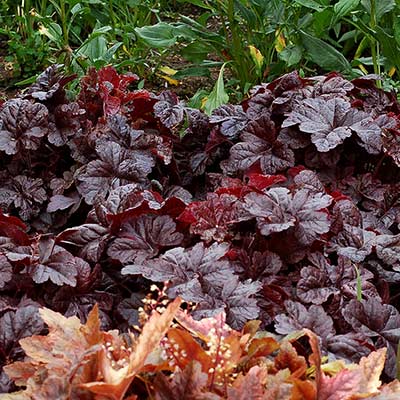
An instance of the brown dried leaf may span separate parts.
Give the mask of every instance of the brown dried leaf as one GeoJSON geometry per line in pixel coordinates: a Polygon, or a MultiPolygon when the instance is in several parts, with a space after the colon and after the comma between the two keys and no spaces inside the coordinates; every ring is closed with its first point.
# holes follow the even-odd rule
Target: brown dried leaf
{"type": "Polygon", "coordinates": [[[105,396],[114,400],[122,400],[133,379],[141,370],[144,367],[146,359],[151,352],[158,346],[160,341],[167,331],[181,304],[181,300],[177,297],[168,307],[163,314],[155,312],[153,314],[145,325],[141,334],[134,345],[134,348],[125,366],[121,368],[116,369],[111,360],[107,357],[107,353],[105,349],[101,350],[100,361],[100,370],[104,378],[104,382],[93,382],[82,384],[81,387],[85,388],[94,393],[105,396]]]}
{"type": "Polygon", "coordinates": [[[360,362],[355,368],[342,370],[336,376],[329,378],[322,375],[321,386],[318,396],[318,400],[335,400],[360,399],[378,393],[381,382],[379,378],[384,367],[387,348],[383,348],[373,352],[367,357],[363,357],[360,362]]]}

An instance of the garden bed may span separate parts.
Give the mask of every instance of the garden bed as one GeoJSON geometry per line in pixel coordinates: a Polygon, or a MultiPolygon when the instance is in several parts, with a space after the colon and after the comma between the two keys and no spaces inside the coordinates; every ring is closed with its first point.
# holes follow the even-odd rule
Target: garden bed
{"type": "Polygon", "coordinates": [[[194,398],[235,399],[252,389],[254,395],[284,399],[346,399],[377,395],[382,400],[399,394],[398,381],[381,387],[380,374],[386,383],[396,378],[400,317],[398,310],[399,252],[399,105],[394,95],[376,87],[376,76],[368,76],[349,81],[337,73],[303,79],[294,71],[270,83],[256,86],[241,104],[215,104],[208,114],[185,105],[171,90],[157,94],[133,88],[140,78],[132,74],[120,75],[111,67],[92,69],[81,81],[77,99],[67,99],[64,87],[76,78],[65,76],[58,66],[51,66],[23,94],[0,104],[0,247],[1,276],[0,359],[4,367],[0,380],[3,393],[25,387],[25,391],[6,398],[61,398],[72,392],[76,398],[94,398],[94,392],[109,398],[179,398],[182,382],[191,387],[194,398]],[[138,340],[129,331],[146,323],[138,340]]]}

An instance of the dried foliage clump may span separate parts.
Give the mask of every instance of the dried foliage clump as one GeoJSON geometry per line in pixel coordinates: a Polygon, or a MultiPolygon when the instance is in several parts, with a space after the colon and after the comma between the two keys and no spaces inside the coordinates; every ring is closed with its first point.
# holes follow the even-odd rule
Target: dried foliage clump
{"type": "Polygon", "coordinates": [[[300,331],[281,341],[266,332],[258,331],[259,321],[248,322],[241,331],[235,331],[225,324],[225,313],[198,321],[193,320],[188,313],[179,310],[181,301],[178,297],[160,314],[154,310],[138,337],[120,335],[119,331],[101,331],[97,305],[90,313],[84,325],[75,317],[66,318],[60,314],[47,309],[40,309],[40,315],[50,331],[47,335],[36,335],[22,339],[20,343],[26,355],[25,359],[6,366],[5,371],[17,385],[26,388],[18,392],[0,396],[3,399],[108,399],[113,400],[154,398],[158,400],[195,399],[220,399],[339,400],[368,398],[387,399],[400,395],[400,382],[394,381],[386,385],[381,385],[380,376],[384,366],[386,350],[382,349],[362,358],[359,364],[346,364],[342,361],[322,363],[318,337],[309,330],[300,331]]]}

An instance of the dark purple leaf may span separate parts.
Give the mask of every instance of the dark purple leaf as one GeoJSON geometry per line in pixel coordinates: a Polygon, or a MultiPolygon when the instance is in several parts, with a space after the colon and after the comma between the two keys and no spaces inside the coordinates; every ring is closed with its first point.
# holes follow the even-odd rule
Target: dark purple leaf
{"type": "Polygon", "coordinates": [[[293,127],[286,128],[282,128],[277,138],[278,142],[284,143],[291,149],[296,150],[305,148],[311,144],[311,141],[309,135],[305,133],[299,131],[293,127]]]}
{"type": "Polygon", "coordinates": [[[270,113],[272,104],[274,97],[269,89],[267,89],[265,84],[257,86],[250,90],[251,96],[249,99],[245,100],[243,107],[247,115],[252,119],[257,119],[262,115],[266,113],[270,113]]]}
{"type": "Polygon", "coordinates": [[[361,357],[364,357],[369,355],[374,346],[371,340],[364,335],[360,333],[349,332],[349,333],[340,335],[336,335],[329,338],[327,345],[328,351],[334,354],[336,358],[340,358],[346,360],[349,362],[358,362],[361,357]]]}
{"type": "Polygon", "coordinates": [[[270,279],[269,278],[276,276],[280,271],[283,266],[281,258],[275,253],[267,250],[263,252],[256,251],[249,257],[246,252],[243,257],[239,258],[237,265],[235,268],[238,273],[242,276],[263,282],[266,281],[267,283],[270,279]]]}
{"type": "Polygon", "coordinates": [[[214,193],[209,193],[205,201],[193,202],[187,206],[183,213],[179,216],[179,220],[185,222],[190,223],[190,232],[199,235],[206,242],[213,240],[221,242],[225,240],[229,235],[230,229],[233,224],[245,219],[242,211],[241,204],[235,196],[227,194],[218,195],[214,193]]]}
{"type": "Polygon", "coordinates": [[[246,171],[257,162],[259,163],[261,170],[263,174],[275,174],[276,172],[284,170],[294,165],[294,156],[293,151],[286,146],[283,142],[276,140],[276,136],[274,123],[267,117],[264,116],[259,119],[249,123],[246,129],[241,135],[242,142],[235,144],[230,151],[230,158],[222,163],[221,165],[225,173],[233,173],[237,171],[246,171]]]}
{"type": "Polygon", "coordinates": [[[139,313],[138,309],[143,306],[143,296],[138,293],[133,293],[130,297],[125,299],[119,303],[118,307],[118,311],[121,315],[127,322],[130,326],[139,325],[139,313]]]}
{"type": "Polygon", "coordinates": [[[292,91],[303,88],[307,82],[307,80],[300,78],[298,71],[294,71],[283,75],[267,85],[267,88],[272,91],[275,96],[277,97],[288,91],[292,91]]]}
{"type": "Polygon", "coordinates": [[[36,334],[40,334],[44,328],[44,324],[38,311],[38,307],[33,305],[28,305],[24,306],[22,305],[15,311],[7,311],[0,319],[0,347],[1,351],[0,354],[6,355],[10,359],[15,359],[22,356],[23,352],[18,342],[21,339],[36,334]]]}
{"type": "Polygon", "coordinates": [[[6,257],[2,254],[0,254],[0,289],[4,288],[5,285],[12,279],[13,275],[13,270],[12,266],[8,261],[6,257]]]}
{"type": "Polygon", "coordinates": [[[376,238],[376,253],[378,257],[388,265],[395,265],[400,263],[400,234],[396,235],[378,235],[376,238]]]}
{"type": "Polygon", "coordinates": [[[257,319],[259,312],[259,308],[257,305],[257,301],[253,296],[260,290],[262,286],[260,282],[251,282],[251,280],[240,282],[236,276],[227,281],[223,287],[221,294],[221,298],[226,305],[225,311],[227,315],[227,321],[233,329],[241,329],[247,321],[257,319]]]}
{"type": "Polygon", "coordinates": [[[159,101],[154,104],[154,112],[155,116],[159,118],[163,125],[170,129],[174,129],[178,127],[183,121],[185,114],[185,108],[182,102],[180,102],[176,94],[170,91],[164,91],[159,97],[159,101]]]}
{"type": "Polygon", "coordinates": [[[346,125],[343,126],[343,122],[350,107],[349,103],[341,99],[324,100],[319,98],[314,99],[307,99],[298,105],[298,111],[293,111],[283,123],[282,127],[289,127],[298,124],[301,131],[307,133],[311,133],[311,140],[320,152],[326,152],[336,147],[352,134],[350,127],[346,125]]]}
{"type": "Polygon", "coordinates": [[[361,140],[362,145],[366,147],[367,151],[373,154],[377,152],[382,145],[380,140],[381,130],[372,120],[367,114],[352,108],[349,102],[340,98],[336,98],[325,100],[321,98],[307,99],[298,104],[297,110],[290,113],[282,125],[282,127],[288,127],[299,124],[300,131],[311,134],[311,140],[320,152],[326,152],[336,147],[343,142],[347,138],[351,136],[353,130],[357,133],[361,140]]]}
{"type": "Polygon", "coordinates": [[[219,124],[220,128],[220,132],[225,136],[230,139],[236,139],[241,132],[246,126],[248,122],[248,116],[243,111],[242,106],[235,106],[228,104],[219,107],[213,111],[211,117],[210,115],[209,122],[212,124],[219,124]]]}
{"type": "Polygon", "coordinates": [[[360,302],[356,300],[351,300],[342,312],[345,319],[353,328],[357,332],[363,333],[367,336],[372,337],[383,336],[389,341],[397,343],[400,337],[400,316],[395,307],[387,304],[383,304],[379,298],[371,298],[360,302]]]}
{"type": "Polygon", "coordinates": [[[67,143],[70,138],[77,135],[77,132],[82,131],[83,122],[86,112],[85,110],[79,107],[78,103],[74,102],[73,103],[63,104],[56,107],[53,115],[50,119],[51,123],[49,125],[48,141],[56,146],[61,146],[67,143]]]}
{"type": "Polygon", "coordinates": [[[50,198],[50,201],[47,207],[47,211],[51,213],[54,212],[67,209],[76,204],[80,200],[75,198],[62,195],[55,195],[50,198]]]}
{"type": "Polygon", "coordinates": [[[305,189],[311,192],[316,193],[320,193],[325,191],[324,186],[319,179],[316,173],[310,170],[302,170],[293,178],[294,182],[297,188],[301,189],[305,189]]]}
{"type": "Polygon", "coordinates": [[[108,228],[101,225],[88,223],[89,224],[84,224],[74,228],[67,229],[60,233],[57,238],[58,242],[65,244],[71,244],[78,247],[80,256],[90,261],[98,262],[105,249],[110,237],[108,228]]]}
{"type": "Polygon", "coordinates": [[[333,211],[333,216],[332,220],[331,231],[336,234],[331,240],[327,247],[327,251],[335,251],[340,255],[344,256],[356,263],[362,262],[372,251],[372,250],[375,245],[376,234],[374,232],[366,230],[362,228],[362,218],[359,210],[350,200],[341,200],[335,204],[333,211]]]}
{"type": "Polygon", "coordinates": [[[388,283],[396,283],[396,284],[400,282],[400,269],[398,265],[391,267],[384,264],[380,261],[376,260],[368,260],[366,267],[376,275],[380,279],[388,283]]]}
{"type": "Polygon", "coordinates": [[[7,101],[0,111],[0,150],[10,155],[15,154],[24,150],[37,150],[43,137],[48,134],[48,110],[43,104],[34,104],[27,100],[17,99],[7,101]]]}
{"type": "Polygon", "coordinates": [[[60,103],[66,101],[65,95],[65,91],[63,88],[67,83],[75,78],[75,76],[65,77],[61,74],[62,65],[58,64],[53,64],[55,65],[50,66],[36,78],[36,82],[30,86],[24,96],[25,97],[36,99],[40,101],[46,101],[52,99],[53,103],[60,103]]]}
{"type": "Polygon", "coordinates": [[[122,269],[122,274],[141,274],[148,279],[160,282],[167,280],[171,280],[172,285],[169,292],[176,292],[176,288],[192,279],[197,279],[201,276],[205,284],[222,287],[227,278],[232,274],[229,261],[225,260],[221,260],[225,255],[230,247],[227,243],[217,244],[215,243],[208,248],[201,243],[199,243],[189,250],[179,247],[169,250],[158,259],[149,260],[142,265],[129,265],[122,269]]]}
{"type": "Polygon", "coordinates": [[[292,215],[290,206],[292,198],[290,191],[285,188],[273,188],[268,190],[266,194],[254,193],[248,194],[245,198],[244,208],[252,215],[256,217],[258,225],[262,234],[267,236],[274,232],[281,232],[295,226],[296,221],[296,217],[292,215]]]}
{"type": "Polygon", "coordinates": [[[149,216],[145,215],[133,220],[128,221],[122,224],[117,236],[111,243],[108,248],[107,254],[113,259],[117,260],[124,264],[129,263],[140,263],[147,259],[156,256],[164,247],[176,246],[180,245],[183,239],[183,235],[176,231],[176,223],[168,216],[149,216]]]}
{"type": "Polygon", "coordinates": [[[301,277],[297,284],[296,289],[297,295],[301,301],[319,305],[325,303],[331,295],[340,293],[339,289],[331,285],[326,271],[313,267],[304,267],[301,271],[301,277]]]}
{"type": "Polygon", "coordinates": [[[18,175],[11,179],[6,187],[0,188],[0,205],[7,209],[12,203],[19,212],[19,216],[24,220],[28,220],[39,213],[40,209],[39,205],[47,200],[47,194],[44,188],[42,179],[36,179],[30,178],[24,175],[18,175]]]}
{"type": "Polygon", "coordinates": [[[342,232],[341,232],[331,240],[329,247],[330,250],[334,250],[338,254],[348,258],[356,263],[362,262],[372,251],[374,244],[375,246],[376,235],[374,232],[368,231],[358,227],[349,225],[345,225],[342,232]]]}
{"type": "Polygon", "coordinates": [[[78,274],[78,265],[82,260],[77,258],[60,246],[56,245],[53,239],[44,236],[39,239],[38,249],[29,250],[21,247],[17,253],[8,253],[7,256],[11,261],[21,261],[27,264],[22,272],[30,276],[35,283],[43,283],[49,280],[55,284],[61,286],[63,285],[76,286],[76,277],[78,274]]]}
{"type": "Polygon", "coordinates": [[[373,154],[378,154],[381,152],[383,143],[382,140],[382,131],[378,124],[374,121],[368,115],[364,113],[364,118],[361,120],[361,116],[357,116],[360,120],[352,125],[351,129],[356,132],[359,138],[359,143],[368,153],[373,154]]]}
{"type": "MultiPolygon", "coordinates": [[[[398,128],[398,122],[393,118],[389,118],[384,115],[382,116],[387,118],[385,118],[386,124],[380,125],[383,130],[382,141],[383,139],[383,148],[384,152],[392,158],[396,166],[400,167],[400,132],[398,128]]],[[[377,124],[379,121],[378,117],[377,124]]]]}
{"type": "Polygon", "coordinates": [[[245,197],[245,201],[244,208],[252,215],[256,217],[258,225],[262,234],[266,236],[274,232],[281,232],[295,226],[295,234],[299,241],[304,244],[311,244],[319,235],[329,231],[330,226],[328,214],[323,210],[330,205],[332,198],[328,195],[321,193],[313,193],[305,189],[298,190],[294,195],[285,188],[273,188],[268,190],[265,194],[251,193],[245,197]]]}
{"type": "Polygon", "coordinates": [[[106,196],[111,190],[132,182],[142,182],[151,171],[154,165],[154,160],[147,152],[138,150],[128,151],[121,147],[118,143],[112,142],[99,146],[97,150],[100,159],[92,161],[77,173],[76,177],[78,181],[78,189],[88,204],[93,204],[95,197],[99,195],[106,196]]]}
{"type": "Polygon", "coordinates": [[[400,315],[396,308],[387,304],[383,304],[379,298],[370,298],[361,302],[356,300],[352,300],[343,308],[342,313],[344,318],[352,327],[355,331],[372,338],[378,338],[379,347],[388,346],[388,359],[385,367],[385,371],[389,376],[393,377],[396,371],[395,359],[394,359],[400,336],[400,315]]]}
{"type": "Polygon", "coordinates": [[[308,328],[321,337],[323,343],[326,344],[328,339],[336,334],[331,317],[327,314],[321,306],[317,305],[311,305],[308,309],[300,303],[289,300],[285,302],[287,314],[281,314],[275,317],[275,328],[278,333],[283,334],[288,334],[303,328],[308,328]]]}
{"type": "Polygon", "coordinates": [[[350,82],[342,77],[333,74],[330,76],[328,76],[319,82],[314,86],[313,94],[316,98],[320,96],[327,99],[331,98],[335,98],[339,96],[342,97],[346,97],[350,91],[354,88],[354,85],[350,82]]]}
{"type": "Polygon", "coordinates": [[[229,311],[229,323],[241,328],[246,318],[250,316],[256,317],[259,313],[255,300],[248,299],[260,289],[259,283],[247,281],[239,282],[237,277],[233,273],[229,261],[222,259],[228,251],[229,246],[225,243],[219,244],[215,243],[207,248],[200,242],[190,249],[176,248],[169,250],[158,259],[149,260],[142,265],[129,265],[123,268],[122,274],[141,274],[148,279],[161,282],[166,280],[170,281],[168,296],[172,298],[179,296],[185,300],[199,303],[194,315],[200,318],[212,315],[224,308],[229,311]]]}
{"type": "Polygon", "coordinates": [[[341,189],[343,193],[348,195],[357,203],[364,198],[378,202],[383,201],[385,193],[387,188],[377,179],[371,174],[367,173],[362,175],[356,176],[349,176],[341,182],[348,187],[341,189]]]}

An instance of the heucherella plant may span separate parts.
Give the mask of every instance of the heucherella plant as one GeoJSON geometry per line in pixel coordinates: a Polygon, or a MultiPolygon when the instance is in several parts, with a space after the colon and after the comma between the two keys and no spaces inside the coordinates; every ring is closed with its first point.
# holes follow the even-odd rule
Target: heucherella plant
{"type": "MultiPolygon", "coordinates": [[[[189,107],[170,90],[157,94],[135,87],[140,79],[134,73],[118,74],[114,68],[91,69],[83,79],[64,75],[59,66],[51,66],[22,94],[0,104],[0,334],[0,390],[7,394],[27,384],[21,376],[11,381],[6,365],[24,361],[25,338],[44,335],[52,317],[79,330],[96,304],[103,332],[118,330],[127,340],[121,346],[131,345],[130,327],[141,325],[144,309],[154,302],[156,310],[180,296],[190,317],[197,321],[222,315],[229,328],[242,333],[249,321],[260,320],[260,330],[271,332],[276,340],[305,328],[317,335],[322,356],[331,367],[338,358],[344,363],[369,363],[362,357],[385,359],[382,382],[396,378],[400,316],[397,303],[399,275],[399,169],[400,165],[399,128],[400,107],[394,95],[376,87],[374,75],[348,81],[338,73],[301,79],[297,72],[289,73],[270,83],[254,86],[249,97],[239,104],[221,104],[208,113],[189,107]],[[79,95],[73,100],[65,93],[68,82],[81,86],[79,95]]],[[[137,397],[156,388],[128,373],[123,360],[110,371],[105,356],[101,374],[94,373],[83,384],[100,381],[109,384],[137,385],[137,397]]],[[[242,352],[228,375],[239,385],[256,374],[268,396],[274,380],[287,382],[291,373],[266,370],[242,370],[238,366],[242,352]]],[[[204,367],[182,365],[182,372],[196,375],[215,396],[228,396],[228,389],[220,389],[221,378],[214,374],[213,385],[201,374],[216,366],[207,361],[204,367]]],[[[83,371],[96,350],[69,362],[71,378],[83,371]]],[[[157,383],[169,386],[172,393],[180,387],[168,371],[157,383]]],[[[356,383],[354,396],[381,390],[378,383],[370,389],[356,383]]],[[[303,358],[310,356],[306,338],[294,346],[303,358]]],[[[317,370],[306,360],[302,380],[317,370]]],[[[35,361],[28,365],[40,366],[39,378],[53,365],[45,366],[35,361]]],[[[29,385],[38,383],[36,372],[24,365],[33,378],[29,385]]],[[[318,390],[319,377],[309,384],[318,390]]]]}

